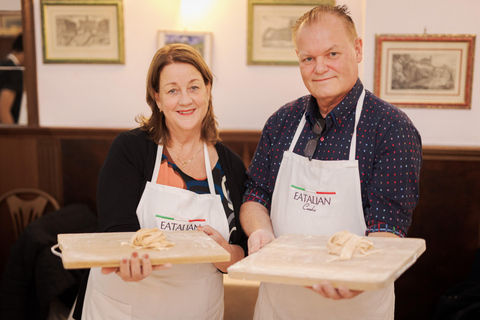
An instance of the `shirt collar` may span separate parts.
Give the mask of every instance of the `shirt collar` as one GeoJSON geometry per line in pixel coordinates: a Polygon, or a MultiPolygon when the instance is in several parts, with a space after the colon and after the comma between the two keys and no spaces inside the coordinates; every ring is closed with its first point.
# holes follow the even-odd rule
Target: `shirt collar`
{"type": "MultiPolygon", "coordinates": [[[[331,125],[331,121],[338,128],[340,128],[341,123],[344,122],[345,118],[355,109],[357,102],[363,90],[363,85],[359,78],[345,98],[327,115],[326,120],[327,130],[331,125]]],[[[308,95],[306,103],[306,110],[305,114],[306,118],[310,123],[313,126],[315,122],[320,116],[319,108],[316,99],[312,95],[308,95]]]]}

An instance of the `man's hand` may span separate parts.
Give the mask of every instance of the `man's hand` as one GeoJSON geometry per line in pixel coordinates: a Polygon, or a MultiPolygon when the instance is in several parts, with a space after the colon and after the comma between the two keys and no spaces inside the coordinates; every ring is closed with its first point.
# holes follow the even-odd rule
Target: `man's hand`
{"type": "Polygon", "coordinates": [[[246,202],[241,206],[240,213],[240,218],[241,224],[248,238],[248,254],[253,254],[275,239],[271,222],[268,210],[261,204],[254,202],[246,202]]]}
{"type": "MultiPolygon", "coordinates": [[[[329,281],[323,281],[322,283],[313,285],[313,287],[306,287],[316,292],[325,298],[329,298],[335,300],[346,299],[350,299],[355,297],[362,293],[363,291],[350,290],[342,285],[338,288],[334,288],[329,281]]],[[[377,232],[375,233],[370,233],[369,236],[374,237],[399,237],[393,234],[384,232],[377,232]]]]}
{"type": "Polygon", "coordinates": [[[252,254],[256,252],[275,239],[274,235],[271,231],[263,229],[258,229],[252,233],[248,239],[248,255],[252,254]]]}
{"type": "Polygon", "coordinates": [[[324,281],[322,283],[313,285],[313,287],[307,287],[316,292],[325,298],[329,298],[335,300],[346,299],[350,299],[355,297],[362,293],[363,291],[350,290],[342,285],[338,288],[334,288],[330,282],[324,281]]]}

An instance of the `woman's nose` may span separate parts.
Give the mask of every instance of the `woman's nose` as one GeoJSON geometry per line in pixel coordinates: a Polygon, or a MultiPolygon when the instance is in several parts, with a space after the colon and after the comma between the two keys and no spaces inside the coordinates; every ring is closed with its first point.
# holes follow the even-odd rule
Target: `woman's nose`
{"type": "Polygon", "coordinates": [[[187,92],[182,92],[181,95],[179,103],[182,105],[187,105],[191,104],[193,100],[187,92]]]}

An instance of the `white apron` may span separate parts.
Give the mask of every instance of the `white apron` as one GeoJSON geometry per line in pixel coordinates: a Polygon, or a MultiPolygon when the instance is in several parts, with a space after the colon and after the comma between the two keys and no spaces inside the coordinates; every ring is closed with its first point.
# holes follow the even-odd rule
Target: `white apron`
{"type": "MultiPolygon", "coordinates": [[[[222,275],[213,264],[209,263],[197,264],[173,265],[171,269],[155,271],[148,277],[138,282],[125,282],[116,274],[103,275],[100,268],[92,268],[90,273],[86,293],[82,319],[101,320],[110,319],[114,320],[131,319],[143,320],[148,319],[202,319],[206,320],[223,319],[224,312],[223,289],[223,279],[222,275]]],[[[205,164],[210,193],[200,195],[190,191],[174,187],[156,184],[162,156],[163,147],[159,144],[152,180],[147,183],[137,209],[137,214],[141,228],[150,228],[157,227],[163,230],[194,230],[198,224],[209,225],[215,229],[228,241],[229,233],[228,224],[220,196],[215,194],[214,184],[207,147],[204,145],[205,164]],[[200,220],[204,218],[205,222],[188,222],[188,220],[200,220]],[[169,219],[160,218],[156,216],[168,217],[169,219]]]]}
{"type": "MultiPolygon", "coordinates": [[[[271,217],[275,237],[288,233],[331,235],[338,231],[347,230],[361,236],[365,235],[366,226],[362,206],[358,162],[355,158],[356,142],[356,129],[361,112],[365,94],[364,89],[357,103],[355,125],[350,147],[349,160],[333,161],[310,160],[305,157],[292,152],[305,123],[305,115],[301,120],[288,151],[285,151],[276,182],[272,200],[271,217]]],[[[360,320],[389,320],[394,318],[394,289],[393,284],[383,290],[367,291],[352,299],[340,300],[327,299],[315,292],[302,286],[262,283],[259,291],[254,320],[285,319],[360,320]]]]}

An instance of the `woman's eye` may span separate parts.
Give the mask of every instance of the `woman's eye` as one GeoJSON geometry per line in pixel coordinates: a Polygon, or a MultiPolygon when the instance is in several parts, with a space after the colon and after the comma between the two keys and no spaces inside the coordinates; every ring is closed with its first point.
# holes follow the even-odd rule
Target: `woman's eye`
{"type": "Polygon", "coordinates": [[[199,90],[199,87],[197,86],[192,86],[190,89],[193,91],[195,91],[199,90]]]}
{"type": "Polygon", "coordinates": [[[176,92],[176,89],[171,89],[166,93],[171,94],[172,94],[176,92]]]}

